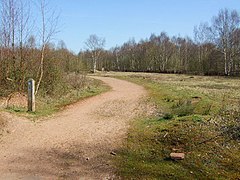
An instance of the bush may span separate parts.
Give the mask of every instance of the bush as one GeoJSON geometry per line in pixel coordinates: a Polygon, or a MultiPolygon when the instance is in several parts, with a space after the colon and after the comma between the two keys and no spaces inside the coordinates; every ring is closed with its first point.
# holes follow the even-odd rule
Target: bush
{"type": "Polygon", "coordinates": [[[86,75],[85,73],[80,74],[82,73],[71,73],[73,74],[69,74],[66,78],[66,82],[74,89],[83,89],[86,85],[86,80],[87,82],[86,75]]]}

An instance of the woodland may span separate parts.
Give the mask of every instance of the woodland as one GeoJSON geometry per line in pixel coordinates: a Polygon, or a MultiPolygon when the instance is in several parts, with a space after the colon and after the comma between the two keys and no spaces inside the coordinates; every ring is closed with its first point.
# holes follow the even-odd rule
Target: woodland
{"type": "Polygon", "coordinates": [[[102,49],[102,47],[99,42],[104,42],[104,40],[94,35],[87,40],[93,43],[96,47],[91,47],[88,51],[84,51],[79,53],[80,58],[84,60],[88,65],[88,67],[94,69],[93,66],[94,62],[97,61],[97,69],[101,70],[103,67],[105,70],[120,71],[145,72],[170,73],[192,74],[205,75],[239,76],[240,72],[240,18],[239,13],[235,10],[222,9],[216,16],[212,17],[212,21],[210,22],[201,23],[193,28],[194,38],[177,36],[168,36],[167,32],[160,32],[159,35],[151,34],[149,38],[143,39],[137,42],[132,38],[121,46],[115,47],[107,51],[102,49]]]}
{"type": "Polygon", "coordinates": [[[26,91],[27,81],[30,77],[36,80],[36,95],[40,89],[41,94],[52,94],[65,86],[67,74],[74,73],[81,73],[101,71],[120,71],[168,73],[174,73],[204,75],[240,76],[240,18],[239,14],[236,10],[222,9],[217,15],[213,17],[211,22],[201,23],[193,28],[194,38],[177,36],[170,37],[166,32],[160,32],[159,35],[151,34],[149,38],[143,39],[137,42],[133,38],[129,40],[121,46],[114,47],[109,50],[104,49],[105,39],[92,34],[86,41],[86,47],[84,51],[80,51],[77,55],[73,52],[67,49],[66,44],[61,40],[56,43],[54,39],[55,35],[61,30],[58,24],[60,16],[57,12],[51,9],[46,1],[42,0],[35,4],[24,0],[1,0],[0,15],[0,85],[0,96],[4,96],[16,91],[26,91]],[[33,10],[38,13],[32,13],[33,10]]]}

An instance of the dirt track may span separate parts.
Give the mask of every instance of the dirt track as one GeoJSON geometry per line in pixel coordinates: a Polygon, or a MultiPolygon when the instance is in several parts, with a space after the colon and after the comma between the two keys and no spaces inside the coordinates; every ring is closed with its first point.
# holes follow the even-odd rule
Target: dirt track
{"type": "Polygon", "coordinates": [[[0,179],[109,179],[114,178],[114,168],[110,162],[113,157],[110,153],[119,147],[126,133],[129,120],[135,117],[141,110],[139,103],[141,103],[141,99],[146,93],[144,89],[137,85],[124,81],[106,77],[97,77],[113,88],[112,90],[103,94],[80,102],[70,106],[63,111],[48,119],[42,122],[36,123],[31,122],[27,119],[15,117],[9,114],[4,114],[9,122],[8,130],[9,134],[4,136],[0,145],[0,179]]]}

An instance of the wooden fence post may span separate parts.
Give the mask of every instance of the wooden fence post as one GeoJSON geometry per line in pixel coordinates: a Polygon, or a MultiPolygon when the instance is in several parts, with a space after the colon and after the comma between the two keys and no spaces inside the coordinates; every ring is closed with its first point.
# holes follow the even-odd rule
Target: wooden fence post
{"type": "Polygon", "coordinates": [[[33,79],[29,79],[28,82],[28,111],[33,112],[35,112],[35,81],[33,79]]]}

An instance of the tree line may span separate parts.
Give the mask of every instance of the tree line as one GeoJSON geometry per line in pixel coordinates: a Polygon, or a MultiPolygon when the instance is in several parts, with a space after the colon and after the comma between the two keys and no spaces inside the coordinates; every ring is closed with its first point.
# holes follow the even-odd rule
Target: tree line
{"type": "Polygon", "coordinates": [[[53,38],[58,31],[58,23],[59,15],[53,10],[51,8],[46,0],[39,0],[35,2],[26,0],[0,0],[0,73],[0,96],[7,95],[12,92],[17,91],[26,91],[27,85],[26,81],[30,78],[36,79],[36,95],[41,88],[42,93],[46,94],[51,93],[63,83],[64,79],[64,73],[76,71],[79,71],[81,64],[78,57],[68,50],[64,42],[59,40],[57,47],[53,44],[53,38]]]}
{"type": "Polygon", "coordinates": [[[240,76],[240,18],[239,13],[235,10],[231,11],[227,9],[220,10],[217,16],[214,16],[210,23],[202,23],[194,28],[194,38],[177,36],[169,37],[166,32],[162,32],[158,35],[153,34],[148,38],[137,42],[132,38],[121,46],[116,47],[104,51],[105,39],[92,34],[86,42],[87,50],[80,52],[78,56],[68,50],[64,42],[60,40],[57,45],[54,45],[53,38],[58,31],[58,24],[59,14],[50,8],[47,0],[39,0],[35,2],[26,0],[0,0],[0,86],[0,96],[8,94],[15,91],[26,91],[27,85],[26,81],[30,78],[36,79],[36,95],[39,90],[43,93],[48,94],[52,93],[57,89],[61,89],[65,84],[65,78],[66,73],[75,72],[80,72],[86,68],[95,72],[98,70],[129,71],[151,72],[174,73],[185,73],[209,75],[223,75],[240,76]]]}
{"type": "MultiPolygon", "coordinates": [[[[102,55],[93,60],[92,53],[97,50],[89,48],[88,51],[80,52],[79,55],[89,68],[93,69],[93,62],[98,62],[94,65],[100,71],[103,67],[105,70],[122,71],[159,72],[164,73],[186,73],[206,75],[221,75],[240,76],[240,18],[239,13],[235,10],[223,9],[219,11],[218,15],[213,17],[211,23],[202,23],[199,25],[194,27],[194,38],[177,36],[169,37],[166,32],[162,32],[158,35],[153,34],[148,38],[137,42],[132,38],[121,46],[113,48],[107,51],[103,49],[103,46],[98,46],[98,53],[102,55]]],[[[102,41],[95,36],[95,40],[102,41]]]]}

